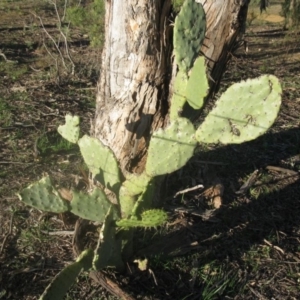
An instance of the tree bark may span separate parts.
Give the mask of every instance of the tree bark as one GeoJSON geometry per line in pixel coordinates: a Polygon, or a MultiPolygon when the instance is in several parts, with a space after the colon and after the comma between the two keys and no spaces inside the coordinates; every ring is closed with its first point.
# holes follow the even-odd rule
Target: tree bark
{"type": "MultiPolygon", "coordinates": [[[[147,152],[148,139],[152,131],[167,125],[168,121],[168,110],[171,97],[171,81],[176,72],[172,72],[172,45],[171,0],[107,0],[106,5],[106,18],[105,23],[106,37],[102,60],[101,76],[99,80],[94,127],[94,135],[114,152],[123,173],[130,172],[141,173],[144,169],[147,152]]],[[[211,91],[215,90],[218,86],[234,45],[244,28],[249,0],[217,0],[213,1],[200,0],[196,2],[201,2],[206,12],[207,26],[206,37],[201,51],[206,58],[211,87],[211,91]]]]}
{"type": "Polygon", "coordinates": [[[300,7],[300,1],[298,0],[290,0],[289,10],[287,14],[287,18],[286,22],[289,29],[290,28],[299,24],[299,16],[298,12],[300,7]]]}
{"type": "Polygon", "coordinates": [[[206,38],[202,47],[201,52],[203,53],[207,60],[208,73],[210,81],[211,91],[210,95],[218,89],[222,76],[226,68],[226,66],[237,44],[242,38],[245,31],[245,26],[250,0],[219,0],[213,1],[201,0],[197,2],[201,2],[206,13],[207,28],[206,38]]]}

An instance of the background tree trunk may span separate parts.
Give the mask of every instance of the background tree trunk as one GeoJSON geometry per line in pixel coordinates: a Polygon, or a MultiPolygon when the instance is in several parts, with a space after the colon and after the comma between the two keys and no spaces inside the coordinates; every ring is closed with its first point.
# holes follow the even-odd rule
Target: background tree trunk
{"type": "Polygon", "coordinates": [[[207,64],[211,90],[211,94],[218,89],[222,76],[226,68],[227,63],[231,57],[236,47],[242,39],[245,29],[248,7],[250,0],[218,0],[214,1],[200,0],[206,13],[207,27],[206,38],[202,47],[201,51],[207,59],[207,64]]]}
{"type": "Polygon", "coordinates": [[[286,21],[288,28],[299,25],[300,21],[299,22],[300,17],[299,15],[300,5],[300,1],[298,0],[290,0],[289,10],[287,14],[287,19],[286,21]]]}
{"type": "MultiPolygon", "coordinates": [[[[105,23],[106,33],[105,47],[103,53],[101,73],[96,103],[96,111],[94,127],[94,135],[113,150],[118,160],[123,173],[130,172],[141,173],[144,168],[147,151],[147,143],[151,132],[161,127],[165,127],[168,122],[168,111],[171,94],[170,85],[172,78],[172,32],[173,28],[170,23],[171,15],[171,0],[121,0],[106,1],[106,19],[105,23]]],[[[206,38],[201,51],[207,59],[208,73],[210,79],[212,92],[217,88],[233,47],[239,36],[244,30],[249,0],[218,0],[212,1],[200,0],[206,12],[207,24],[206,38]]]]}

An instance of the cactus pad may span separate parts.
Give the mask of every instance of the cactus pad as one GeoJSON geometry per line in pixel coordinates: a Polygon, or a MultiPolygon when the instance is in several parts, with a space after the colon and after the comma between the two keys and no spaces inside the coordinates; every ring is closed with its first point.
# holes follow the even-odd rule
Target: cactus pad
{"type": "Polygon", "coordinates": [[[80,129],[79,128],[79,117],[77,116],[66,115],[65,118],[65,125],[61,125],[58,127],[58,131],[61,136],[67,140],[72,143],[77,143],[79,136],[80,129]]]}
{"type": "Polygon", "coordinates": [[[113,191],[117,194],[120,186],[120,177],[118,164],[116,159],[112,151],[107,147],[102,144],[98,139],[90,137],[86,135],[81,138],[78,142],[83,158],[89,169],[99,182],[101,182],[104,186],[113,191]]]}
{"type": "Polygon", "coordinates": [[[170,119],[171,121],[176,120],[179,116],[183,109],[183,107],[186,101],[186,89],[188,81],[188,78],[185,72],[179,70],[174,80],[173,94],[172,96],[170,110],[170,119]]]}
{"type": "Polygon", "coordinates": [[[180,69],[186,73],[188,73],[194,62],[195,58],[199,55],[200,49],[204,39],[206,30],[206,22],[205,13],[202,5],[194,0],[186,0],[183,5],[180,11],[175,20],[174,31],[174,39],[173,43],[174,45],[175,59],[180,69]]]}
{"type": "Polygon", "coordinates": [[[38,209],[45,211],[57,213],[61,213],[69,210],[69,203],[61,198],[57,190],[53,186],[49,177],[44,177],[39,181],[30,185],[26,188],[21,191],[18,195],[20,200],[29,205],[38,209]]]}
{"type": "Polygon", "coordinates": [[[234,143],[240,143],[254,139],[266,132],[271,126],[277,117],[280,107],[282,90],[279,81],[275,76],[269,75],[265,75],[258,78],[240,82],[229,87],[226,92],[222,94],[215,107],[208,115],[196,132],[196,138],[199,142],[208,143],[221,143],[225,144],[234,143]]]}
{"type": "Polygon", "coordinates": [[[184,118],[178,118],[172,122],[168,127],[163,130],[161,129],[153,133],[152,137],[151,137],[146,165],[146,173],[152,177],[159,175],[167,174],[176,171],[185,165],[188,160],[192,157],[196,143],[194,139],[194,134],[195,132],[193,124],[188,120],[184,118]]]}
{"type": "Polygon", "coordinates": [[[163,225],[167,220],[167,214],[162,210],[156,209],[152,209],[154,210],[149,210],[142,213],[140,221],[136,218],[126,219],[120,219],[122,220],[116,222],[117,227],[118,226],[127,228],[132,227],[145,227],[143,228],[155,227],[163,225]]]}
{"type": "Polygon", "coordinates": [[[147,186],[149,182],[152,179],[145,173],[143,173],[139,175],[135,174],[130,174],[125,178],[127,179],[123,182],[122,186],[125,187],[128,192],[129,195],[133,195],[132,196],[141,194],[147,186]]]}
{"type": "Polygon", "coordinates": [[[120,189],[119,196],[120,205],[122,214],[122,217],[125,218],[131,215],[134,206],[137,200],[139,195],[142,194],[148,185],[148,184],[151,179],[147,174],[143,173],[139,175],[133,174],[129,174],[126,179],[123,183],[120,189]]]}
{"type": "Polygon", "coordinates": [[[115,230],[116,228],[113,221],[114,219],[114,212],[110,209],[107,214],[100,233],[96,250],[95,249],[95,254],[93,262],[93,268],[96,270],[100,270],[106,267],[115,267],[121,271],[124,267],[124,265],[121,257],[121,253],[122,241],[117,239],[116,238],[115,230]]]}
{"type": "Polygon", "coordinates": [[[137,200],[132,210],[131,215],[134,217],[138,217],[146,210],[148,210],[152,208],[153,206],[153,200],[155,196],[156,187],[155,182],[156,181],[159,179],[155,178],[149,182],[147,186],[137,200]]]}
{"type": "Polygon", "coordinates": [[[190,106],[195,109],[199,109],[202,108],[204,102],[204,98],[207,94],[209,87],[207,79],[206,74],[205,60],[203,56],[200,56],[195,62],[193,68],[191,69],[191,73],[187,84],[186,91],[186,99],[190,106]]]}
{"type": "Polygon", "coordinates": [[[82,270],[89,270],[92,266],[92,260],[94,255],[92,250],[88,249],[81,253],[75,262],[71,264],[66,267],[58,274],[56,276],[48,286],[42,295],[41,294],[40,300],[44,300],[63,299],[65,295],[76,279],[82,270]]]}
{"type": "Polygon", "coordinates": [[[81,218],[93,221],[104,222],[107,213],[112,205],[112,204],[107,198],[103,191],[96,187],[91,194],[88,194],[73,192],[73,198],[70,203],[71,207],[71,212],[81,217],[81,218]]]}
{"type": "Polygon", "coordinates": [[[121,210],[121,216],[124,218],[126,218],[131,215],[132,211],[133,208],[137,200],[138,196],[133,196],[128,194],[128,190],[125,187],[121,186],[119,194],[119,202],[121,210]]]}

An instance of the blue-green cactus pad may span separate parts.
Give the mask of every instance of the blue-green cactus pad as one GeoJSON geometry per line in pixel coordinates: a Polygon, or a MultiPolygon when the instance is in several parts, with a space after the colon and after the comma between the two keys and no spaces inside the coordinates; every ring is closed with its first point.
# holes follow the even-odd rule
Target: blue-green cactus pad
{"type": "Polygon", "coordinates": [[[194,62],[195,58],[199,55],[201,46],[203,42],[205,36],[206,28],[206,19],[204,10],[202,4],[198,3],[194,0],[186,0],[183,5],[180,11],[175,20],[174,31],[174,36],[173,40],[175,57],[176,62],[181,70],[187,73],[191,68],[194,62]]]}
{"type": "Polygon", "coordinates": [[[123,218],[126,218],[131,215],[132,211],[133,208],[138,198],[138,196],[136,195],[130,195],[128,194],[128,190],[123,186],[122,185],[119,191],[119,201],[121,212],[121,214],[123,218]]]}
{"type": "Polygon", "coordinates": [[[123,217],[125,218],[131,215],[134,206],[140,194],[142,194],[148,185],[151,179],[147,174],[143,173],[139,175],[135,174],[129,174],[126,178],[126,179],[122,184],[119,194],[119,199],[121,208],[122,216],[123,217]]]}
{"type": "Polygon", "coordinates": [[[186,100],[186,89],[188,81],[188,78],[185,72],[179,70],[174,80],[173,93],[171,101],[170,112],[170,120],[172,121],[178,118],[182,112],[184,104],[185,104],[186,100]]]}
{"type": "Polygon", "coordinates": [[[77,277],[82,270],[89,270],[92,266],[92,262],[94,254],[92,250],[88,249],[81,253],[75,262],[71,264],[66,267],[58,274],[56,276],[49,285],[41,296],[39,300],[46,300],[63,299],[65,295],[73,284],[74,284],[77,277]]]}
{"type": "Polygon", "coordinates": [[[229,87],[226,92],[222,94],[215,107],[208,115],[196,132],[196,138],[199,142],[208,143],[224,143],[222,144],[236,143],[236,144],[252,140],[266,132],[271,126],[277,117],[281,103],[281,96],[282,90],[278,79],[272,75],[264,75],[258,78],[240,82],[229,87]]]}
{"type": "Polygon", "coordinates": [[[104,222],[102,226],[98,241],[97,248],[96,247],[93,263],[93,268],[96,270],[100,270],[106,267],[114,267],[118,270],[123,270],[124,266],[121,256],[122,239],[116,239],[116,228],[114,222],[114,212],[110,209],[107,214],[104,222]]]}
{"type": "Polygon", "coordinates": [[[126,188],[128,195],[132,195],[132,196],[141,194],[147,186],[149,182],[152,179],[145,173],[141,173],[143,174],[128,174],[128,176],[126,176],[126,180],[122,183],[122,186],[126,188]]]}
{"type": "Polygon", "coordinates": [[[201,109],[204,103],[204,98],[206,97],[209,90],[209,86],[206,74],[205,59],[203,56],[200,56],[195,62],[193,67],[190,72],[191,73],[187,84],[186,91],[186,99],[190,106],[195,109],[201,109]]]}
{"type": "Polygon", "coordinates": [[[117,194],[120,184],[120,174],[118,164],[116,159],[112,151],[107,147],[102,144],[98,139],[94,138],[84,135],[78,142],[83,158],[89,169],[92,173],[104,186],[113,191],[117,194]]]}
{"type": "Polygon", "coordinates": [[[80,121],[78,116],[72,116],[68,114],[68,115],[65,116],[65,125],[61,125],[58,127],[58,131],[61,136],[67,140],[72,143],[77,143],[79,136],[80,131],[79,124],[80,121]]]}
{"type": "Polygon", "coordinates": [[[69,202],[62,199],[57,191],[53,186],[49,177],[45,177],[41,179],[41,180],[30,185],[26,188],[21,191],[18,195],[21,201],[31,206],[41,210],[50,212],[59,213],[65,212],[69,210],[69,202]]]}
{"type": "Polygon", "coordinates": [[[194,137],[195,130],[193,124],[188,119],[182,118],[177,118],[166,128],[164,130],[160,129],[153,133],[152,137],[151,137],[146,165],[146,173],[151,177],[159,175],[168,174],[177,170],[184,166],[193,155],[196,144],[194,137]]]}
{"type": "Polygon", "coordinates": [[[157,187],[155,183],[156,179],[155,177],[154,179],[149,182],[147,186],[144,190],[142,194],[140,194],[138,198],[133,207],[131,215],[134,217],[140,217],[143,212],[152,208],[153,206],[155,196],[155,192],[157,189],[157,187]]]}
{"type": "Polygon", "coordinates": [[[92,193],[88,194],[73,191],[73,198],[70,203],[71,207],[71,212],[81,217],[81,218],[93,221],[103,222],[112,204],[107,198],[104,192],[100,188],[95,188],[92,193]]]}
{"type": "Polygon", "coordinates": [[[143,228],[155,227],[163,225],[167,220],[167,215],[163,210],[155,209],[151,209],[153,210],[148,210],[143,212],[141,216],[141,219],[134,218],[128,219],[122,219],[116,222],[116,225],[122,227],[128,228],[133,227],[145,227],[143,228]]]}

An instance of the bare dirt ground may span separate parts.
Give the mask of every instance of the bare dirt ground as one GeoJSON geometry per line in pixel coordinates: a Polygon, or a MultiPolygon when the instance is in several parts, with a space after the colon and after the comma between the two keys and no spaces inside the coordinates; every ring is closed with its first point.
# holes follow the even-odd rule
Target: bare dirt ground
{"type": "MultiPolygon", "coordinates": [[[[249,50],[246,54],[242,48],[233,56],[224,77],[221,91],[234,82],[268,73],[276,75],[280,79],[283,90],[281,111],[276,123],[267,134],[255,141],[236,146],[212,147],[201,148],[195,158],[183,169],[168,178],[166,188],[165,208],[169,213],[170,219],[167,226],[156,231],[152,230],[138,232],[136,241],[137,257],[150,259],[148,271],[139,271],[133,263],[128,264],[128,273],[121,275],[108,270],[106,274],[134,299],[300,299],[300,209],[299,196],[300,144],[299,117],[300,105],[299,84],[300,56],[299,31],[282,31],[283,26],[276,7],[270,7],[269,13],[254,19],[246,34],[249,50]],[[209,202],[217,184],[224,188],[220,210],[213,210],[209,202]],[[174,198],[174,193],[200,183],[213,187],[204,194],[196,190],[174,198]],[[243,193],[237,193],[245,182],[249,183],[243,193]]],[[[42,1],[0,2],[0,51],[0,98],[0,299],[37,299],[54,276],[74,259],[71,232],[74,228],[73,216],[45,214],[22,204],[15,194],[33,181],[39,179],[46,173],[62,186],[85,188],[86,169],[80,157],[78,149],[65,143],[56,132],[57,125],[63,123],[66,112],[81,115],[83,132],[88,132],[93,115],[100,51],[88,47],[88,40],[76,29],[71,35],[70,48],[76,67],[75,76],[66,75],[66,71],[57,72],[54,61],[43,45],[46,37],[39,21],[32,12],[42,17],[46,30],[53,35],[57,33],[55,15],[42,1]],[[59,231],[63,235],[49,235],[59,231]]],[[[82,274],[65,299],[117,299],[89,278],[88,274],[82,274]]],[[[97,239],[95,232],[88,232],[90,240],[97,239]]],[[[48,40],[48,47],[54,53],[54,48],[48,40]]]]}

